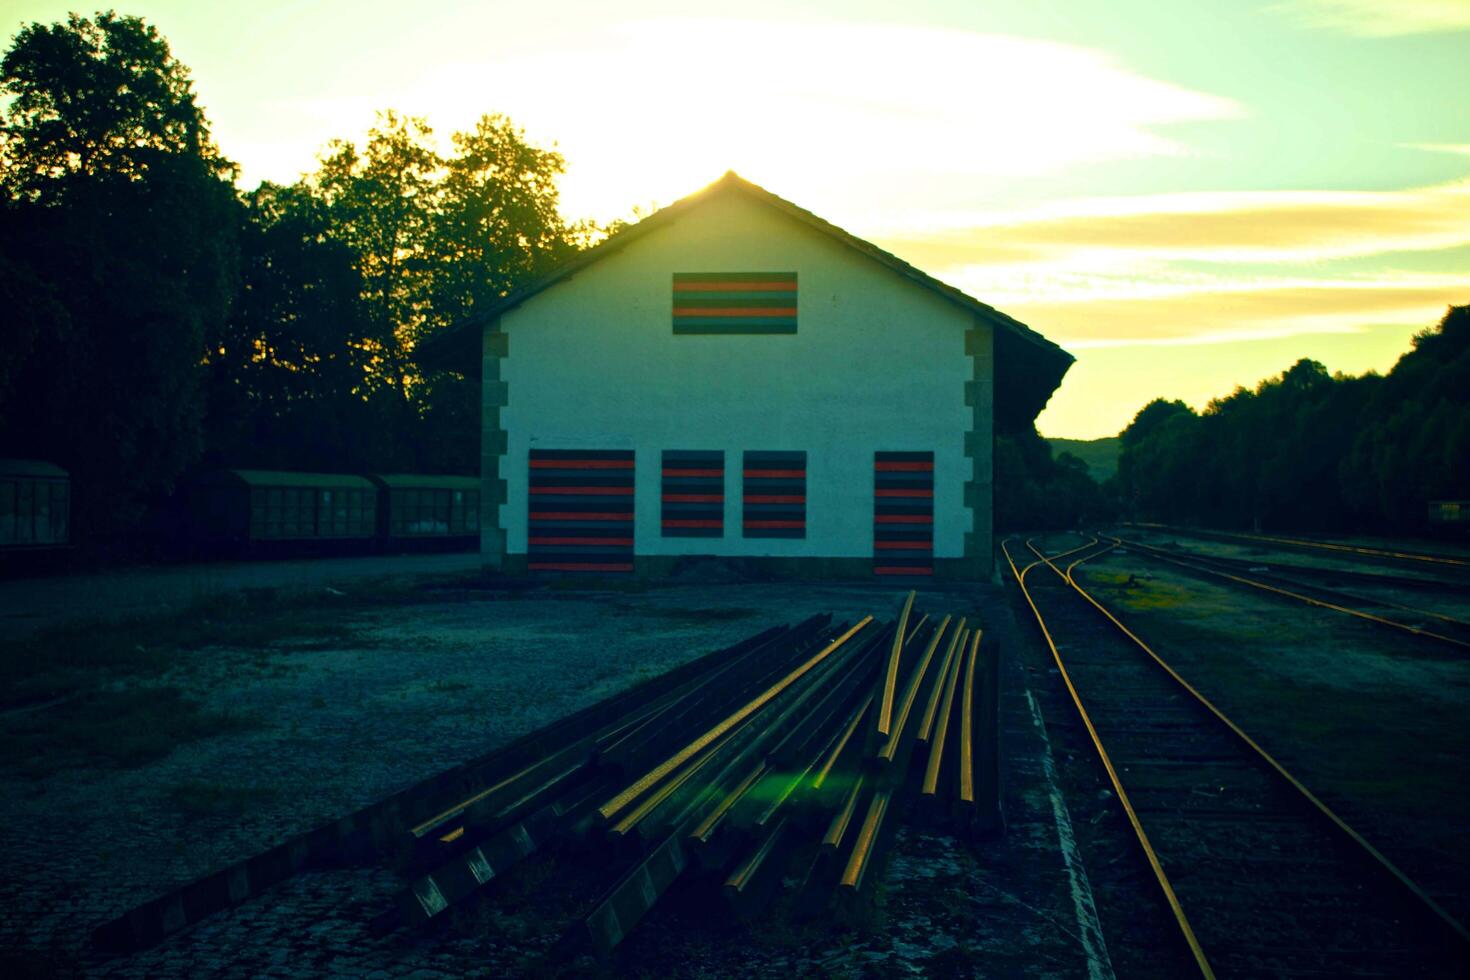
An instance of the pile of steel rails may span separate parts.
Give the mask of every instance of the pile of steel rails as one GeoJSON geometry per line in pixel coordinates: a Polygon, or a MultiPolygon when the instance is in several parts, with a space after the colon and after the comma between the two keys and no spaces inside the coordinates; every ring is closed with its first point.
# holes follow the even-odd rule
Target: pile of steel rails
{"type": "Polygon", "coordinates": [[[970,834],[1000,828],[996,654],[974,623],[917,614],[911,592],[894,620],[835,625],[827,615],[761,633],[579,712],[505,748],[133,910],[96,931],[98,944],[120,950],[150,945],[221,907],[236,904],[306,867],[335,863],[390,863],[407,881],[396,902],[372,923],[377,930],[423,925],[484,895],[529,857],[565,853],[578,862],[603,861],[616,882],[602,895],[588,895],[584,913],[569,924],[559,951],[609,954],[677,880],[719,888],[737,913],[776,906],[797,915],[862,916],[899,822],[908,815],[970,834]]]}

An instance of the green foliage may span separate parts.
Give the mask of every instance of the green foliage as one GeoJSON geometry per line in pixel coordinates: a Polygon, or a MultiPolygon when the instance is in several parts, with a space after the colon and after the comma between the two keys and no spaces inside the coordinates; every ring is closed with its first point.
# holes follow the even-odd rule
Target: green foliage
{"type": "Polygon", "coordinates": [[[1121,439],[1117,436],[1112,436],[1089,440],[1058,438],[1048,438],[1047,441],[1055,454],[1068,453],[1083,461],[1087,467],[1089,475],[1100,484],[1112,479],[1116,475],[1121,444],[1121,439]]]}
{"type": "MultiPolygon", "coordinates": [[[[316,352],[269,344],[276,367],[291,374],[318,404],[302,413],[304,393],[260,402],[258,423],[275,437],[272,466],[322,468],[327,461],[346,469],[470,472],[477,464],[474,447],[478,423],[477,379],[444,372],[421,373],[411,352],[424,335],[460,320],[541,273],[585,243],[587,229],[566,224],[559,215],[555,180],[565,166],[560,154],[533,146],[504,117],[487,115],[469,132],[452,134],[453,154],[441,157],[426,121],[384,111],[362,147],[340,139],[329,144],[318,170],[293,187],[272,189],[272,208],[252,208],[251,218],[269,231],[258,268],[261,285],[274,294],[332,299],[333,313],[305,319],[324,328],[313,334],[328,343],[316,352]],[[345,286],[344,269],[355,279],[353,308],[337,285],[345,286]],[[324,375],[328,347],[346,373],[324,375]],[[330,273],[335,288],[326,294],[315,284],[330,273]]],[[[242,377],[263,358],[259,341],[272,322],[295,336],[302,325],[265,311],[238,336],[230,377],[242,377]]]]}
{"type": "Polygon", "coordinates": [[[240,226],[242,288],[220,339],[207,351],[209,428],[204,463],[273,469],[368,470],[381,461],[374,436],[387,428],[382,403],[368,392],[370,325],[360,298],[362,286],[353,249],[331,238],[330,215],[324,203],[301,186],[286,187],[265,183],[245,197],[240,226]]]}
{"type": "Polygon", "coordinates": [[[561,219],[555,183],[565,165],[559,153],[534,146],[506,118],[487,114],[472,130],[451,136],[452,154],[442,156],[425,121],[385,111],[361,146],[340,139],[329,144],[316,172],[289,188],[267,183],[242,196],[230,185],[236,170],[215,148],[188,75],[157,30],[140,19],[107,12],[22,28],[0,65],[0,258],[0,298],[7,315],[6,342],[0,346],[0,454],[49,458],[73,472],[73,537],[90,546],[155,538],[143,520],[190,467],[219,465],[313,470],[471,472],[477,467],[478,379],[418,370],[411,351],[426,333],[463,319],[589,243],[598,230],[561,219]]]}
{"type": "Polygon", "coordinates": [[[163,494],[198,454],[202,432],[201,353],[222,328],[236,290],[235,197],[224,176],[231,168],[215,154],[185,72],[153,29],[138,20],[107,14],[24,28],[3,60],[3,89],[12,99],[3,111],[4,166],[0,181],[7,195],[0,216],[0,293],[17,303],[7,312],[20,345],[0,359],[0,444],[9,453],[53,459],[73,472],[72,525],[78,535],[97,543],[114,540],[136,524],[148,499],[163,494]]]}
{"type": "Polygon", "coordinates": [[[70,177],[116,176],[142,180],[158,157],[181,156],[201,161],[216,175],[229,175],[234,169],[213,147],[202,111],[196,104],[187,69],[172,56],[165,40],[141,19],[107,11],[88,19],[72,13],[65,23],[29,25],[20,31],[0,65],[3,93],[11,98],[3,122],[4,156],[3,185],[11,196],[48,197],[70,177]]]}
{"type": "Polygon", "coordinates": [[[995,527],[1002,531],[1068,529],[1107,518],[1110,508],[1100,488],[1089,475],[1087,465],[1074,455],[1064,452],[1053,458],[1051,446],[1032,428],[1027,431],[1008,435],[997,435],[995,445],[995,527]]]}
{"type": "Polygon", "coordinates": [[[1303,359],[1279,376],[1215,400],[1199,416],[1182,403],[1156,400],[1143,408],[1123,434],[1117,489],[1124,514],[1140,518],[1256,529],[1425,531],[1428,500],[1470,498],[1470,307],[1451,307],[1439,325],[1421,334],[1387,377],[1330,375],[1320,363],[1303,359]]]}

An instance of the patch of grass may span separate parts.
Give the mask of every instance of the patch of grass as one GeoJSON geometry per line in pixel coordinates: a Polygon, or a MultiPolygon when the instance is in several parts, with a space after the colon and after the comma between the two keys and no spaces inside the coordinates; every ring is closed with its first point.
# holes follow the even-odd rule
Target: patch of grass
{"type": "Polygon", "coordinates": [[[210,710],[172,685],[147,685],[118,689],[94,690],[48,710],[16,715],[0,720],[0,765],[37,778],[61,769],[79,767],[136,768],[168,755],[177,745],[212,736],[259,727],[259,719],[243,713],[210,710]]]}
{"type": "Polygon", "coordinates": [[[225,815],[238,815],[262,803],[271,801],[279,795],[279,791],[271,787],[239,785],[198,780],[188,780],[179,783],[171,788],[167,795],[173,806],[185,815],[192,817],[203,817],[225,815]]]}
{"type": "Polygon", "coordinates": [[[1197,603],[1198,597],[1188,589],[1148,576],[1136,576],[1090,568],[1086,573],[1086,585],[1096,585],[1100,592],[1105,592],[1133,610],[1170,609],[1197,603]],[[1127,584],[1131,579],[1135,585],[1127,584]]]}

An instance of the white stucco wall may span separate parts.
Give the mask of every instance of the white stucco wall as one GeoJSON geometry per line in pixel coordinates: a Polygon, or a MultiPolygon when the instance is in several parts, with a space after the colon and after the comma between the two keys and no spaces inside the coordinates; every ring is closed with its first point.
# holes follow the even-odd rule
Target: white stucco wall
{"type": "Polygon", "coordinates": [[[527,301],[500,319],[509,347],[499,369],[509,399],[499,416],[509,439],[500,474],[508,483],[500,517],[510,555],[527,552],[528,449],[632,448],[636,450],[635,549],[639,555],[711,554],[864,557],[872,555],[874,451],[935,452],[934,557],[960,558],[972,519],[962,495],[972,464],[964,454],[964,434],[974,418],[964,396],[975,367],[965,351],[965,331],[975,326],[972,315],[818,231],[763,205],[731,195],[717,198],[527,301]],[[800,327],[794,336],[675,336],[671,324],[672,272],[797,271],[800,327]],[[743,538],[741,458],[745,450],[805,450],[808,454],[807,537],[799,540],[743,538]],[[664,449],[725,450],[725,532],[723,538],[663,538],[660,532],[660,458],[664,449]]]}

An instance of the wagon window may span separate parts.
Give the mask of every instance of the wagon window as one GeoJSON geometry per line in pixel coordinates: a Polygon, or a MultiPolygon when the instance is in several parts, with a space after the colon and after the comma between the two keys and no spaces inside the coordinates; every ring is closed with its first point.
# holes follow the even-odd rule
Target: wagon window
{"type": "Polygon", "coordinates": [[[438,534],[445,534],[449,531],[450,511],[450,499],[448,491],[441,490],[432,492],[434,509],[429,533],[438,534]]]}
{"type": "Polygon", "coordinates": [[[52,516],[53,540],[59,543],[64,543],[68,540],[69,530],[69,486],[64,483],[57,483],[52,490],[52,516]]]}
{"type": "Polygon", "coordinates": [[[0,544],[13,544],[16,540],[16,483],[12,481],[0,482],[0,544]]]}
{"type": "Polygon", "coordinates": [[[31,481],[22,480],[17,483],[16,524],[15,542],[23,544],[31,543],[34,539],[35,485],[31,481]]]}
{"type": "Polygon", "coordinates": [[[35,500],[34,542],[40,544],[51,543],[50,510],[50,485],[39,481],[36,485],[35,500]]]}

